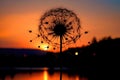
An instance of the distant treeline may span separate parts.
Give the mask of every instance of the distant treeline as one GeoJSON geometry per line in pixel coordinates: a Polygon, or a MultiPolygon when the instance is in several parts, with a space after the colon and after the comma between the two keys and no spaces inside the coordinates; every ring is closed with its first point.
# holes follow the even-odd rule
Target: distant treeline
{"type": "Polygon", "coordinates": [[[105,65],[109,64],[108,62],[114,63],[112,58],[116,56],[116,55],[120,53],[120,38],[117,38],[113,39],[110,37],[106,37],[98,41],[96,38],[92,38],[94,39],[90,42],[89,43],[88,41],[89,45],[81,47],[74,48],[70,48],[62,53],[63,54],[58,53],[54,54],[51,52],[46,52],[38,50],[24,49],[9,49],[1,48],[0,51],[0,67],[52,67],[59,67],[60,65],[60,64],[65,67],[76,68],[90,68],[97,69],[95,68],[99,65],[103,65],[101,64],[106,63],[105,65]],[[75,55],[75,52],[78,52],[78,55],[75,55]]]}

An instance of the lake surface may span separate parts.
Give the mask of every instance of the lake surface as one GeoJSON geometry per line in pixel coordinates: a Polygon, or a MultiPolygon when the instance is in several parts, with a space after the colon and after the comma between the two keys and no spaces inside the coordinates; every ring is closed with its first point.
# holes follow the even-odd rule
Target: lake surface
{"type": "MultiPolygon", "coordinates": [[[[8,69],[10,68],[4,68],[6,69],[1,69],[0,76],[0,80],[60,80],[60,69],[58,68],[51,69],[47,68],[15,68],[12,70],[8,69]]],[[[76,71],[68,69],[69,68],[63,68],[62,75],[62,80],[90,80],[85,74],[81,75],[80,73],[79,75],[79,70],[76,71]]]]}

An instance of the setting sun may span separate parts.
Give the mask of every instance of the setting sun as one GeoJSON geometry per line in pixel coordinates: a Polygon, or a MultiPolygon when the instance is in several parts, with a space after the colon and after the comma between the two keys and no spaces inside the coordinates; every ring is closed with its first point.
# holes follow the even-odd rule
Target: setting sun
{"type": "Polygon", "coordinates": [[[48,44],[42,44],[41,47],[42,50],[48,50],[49,48],[48,44]]]}

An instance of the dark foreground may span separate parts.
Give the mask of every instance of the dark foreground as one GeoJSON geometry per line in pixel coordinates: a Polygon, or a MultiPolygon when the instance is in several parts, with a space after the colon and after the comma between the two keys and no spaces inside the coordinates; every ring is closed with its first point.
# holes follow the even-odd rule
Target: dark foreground
{"type": "MultiPolygon", "coordinates": [[[[42,80],[59,80],[60,70],[59,68],[62,64],[63,69],[62,74],[63,72],[63,80],[98,80],[97,77],[97,72],[103,74],[100,74],[102,78],[103,77],[107,75],[105,74],[109,74],[113,76],[114,73],[109,73],[109,71],[118,71],[118,65],[119,57],[117,56],[120,52],[120,38],[112,39],[109,37],[107,38],[103,38],[102,40],[98,41],[94,38],[92,42],[90,42],[88,46],[86,46],[79,48],[71,48],[63,52],[62,54],[58,53],[46,52],[38,50],[24,49],[10,49],[1,48],[0,51],[0,80],[42,80]],[[47,67],[50,69],[41,69],[41,67],[43,68],[47,67]],[[75,55],[76,52],[78,52],[78,55],[75,55]],[[44,79],[43,76],[46,75],[46,76],[44,79]],[[24,76],[22,75],[26,75],[26,77],[24,76]]],[[[110,78],[110,76],[106,77],[109,78],[110,78]]],[[[106,79],[101,79],[104,80],[108,80],[106,79]]]]}

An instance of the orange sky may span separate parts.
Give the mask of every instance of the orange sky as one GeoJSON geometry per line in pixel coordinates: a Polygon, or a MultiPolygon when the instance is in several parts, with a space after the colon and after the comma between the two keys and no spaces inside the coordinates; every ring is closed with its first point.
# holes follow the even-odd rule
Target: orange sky
{"type": "Polygon", "coordinates": [[[73,46],[76,46],[87,45],[87,42],[92,40],[93,37],[97,37],[97,39],[100,39],[106,36],[110,36],[113,38],[120,37],[120,9],[120,2],[116,0],[100,0],[102,1],[95,0],[97,1],[91,0],[84,0],[86,1],[80,0],[70,0],[72,1],[66,0],[51,0],[53,1],[47,0],[42,1],[40,0],[3,0],[1,1],[0,2],[0,47],[2,48],[6,47],[13,48],[37,48],[38,44],[39,44],[39,40],[35,40],[33,43],[29,43],[29,40],[35,37],[35,35],[30,35],[28,32],[29,29],[31,29],[36,33],[38,33],[37,28],[38,30],[39,20],[40,16],[46,11],[52,8],[59,7],[64,7],[74,11],[80,19],[81,21],[82,30],[80,31],[85,32],[83,31],[88,30],[90,34],[84,35],[76,42],[78,43],[73,46]]]}

